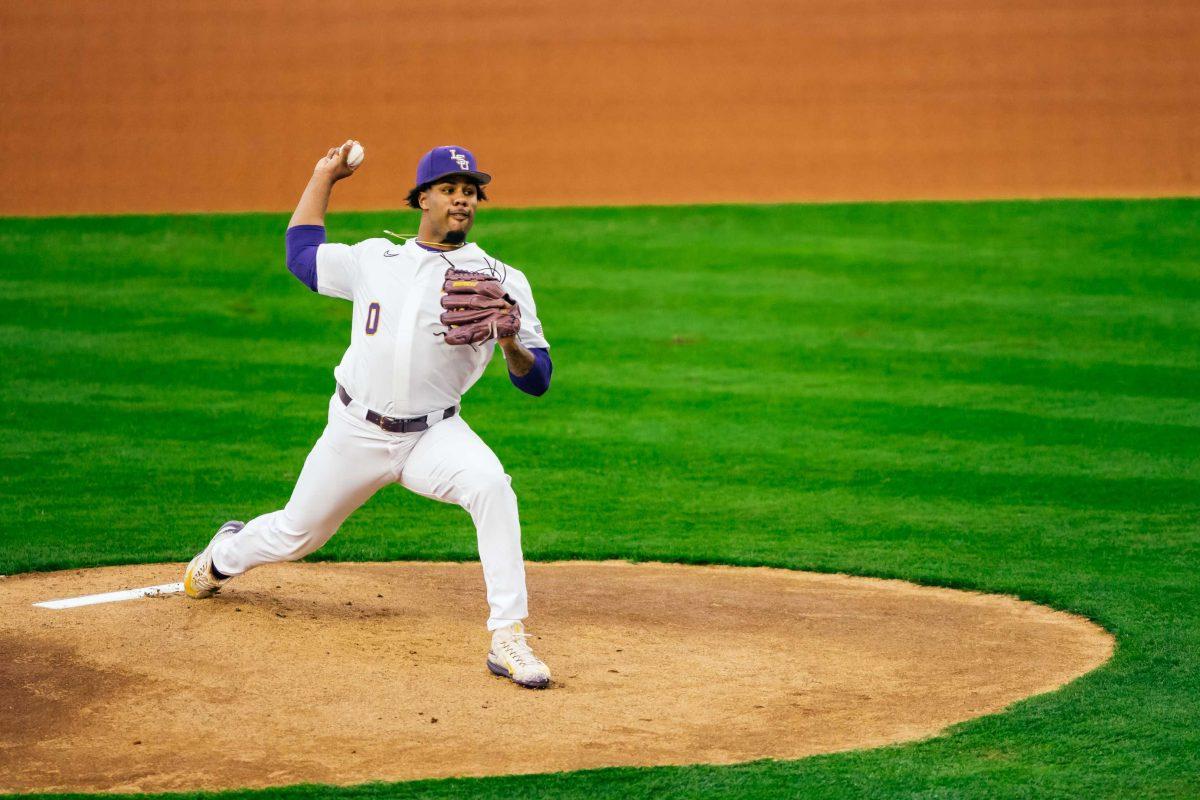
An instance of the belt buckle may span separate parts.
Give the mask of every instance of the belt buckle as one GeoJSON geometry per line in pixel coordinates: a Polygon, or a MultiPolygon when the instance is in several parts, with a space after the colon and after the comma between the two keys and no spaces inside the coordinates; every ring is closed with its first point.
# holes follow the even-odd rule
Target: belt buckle
{"type": "Polygon", "coordinates": [[[405,433],[409,432],[409,425],[423,418],[397,418],[385,416],[381,418],[382,423],[381,427],[390,432],[399,433],[405,433]]]}

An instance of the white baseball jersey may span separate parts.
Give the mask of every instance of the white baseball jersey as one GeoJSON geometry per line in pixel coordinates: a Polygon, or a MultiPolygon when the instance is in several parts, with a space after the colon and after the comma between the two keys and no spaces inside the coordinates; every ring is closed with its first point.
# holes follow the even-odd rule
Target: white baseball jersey
{"type": "Polygon", "coordinates": [[[440,322],[442,289],[445,273],[451,267],[472,271],[494,270],[521,309],[521,327],[517,339],[525,348],[548,348],[527,277],[519,270],[497,262],[472,242],[452,251],[431,252],[412,240],[401,246],[381,237],[354,244],[321,243],[317,252],[317,292],[354,302],[351,342],[334,374],[336,379],[358,403],[385,416],[405,418],[421,416],[455,405],[478,379],[495,353],[494,340],[475,346],[446,344],[441,335],[447,328],[440,322]]]}

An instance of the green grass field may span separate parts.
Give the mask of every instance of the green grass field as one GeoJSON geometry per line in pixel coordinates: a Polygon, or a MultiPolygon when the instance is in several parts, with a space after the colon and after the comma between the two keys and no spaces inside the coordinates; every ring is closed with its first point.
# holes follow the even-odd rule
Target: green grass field
{"type": "MultiPolygon", "coordinates": [[[[1094,618],[1119,639],[1114,661],[1061,690],[916,744],[784,762],[376,785],[351,789],[304,787],[239,794],[265,798],[438,798],[1195,797],[1200,786],[1200,200],[1164,200],[483,211],[475,233],[480,244],[530,276],[555,361],[554,385],[540,400],[513,389],[498,358],[466,400],[464,414],[504,461],[521,500],[526,554],[531,560],[620,558],[765,565],[890,577],[1018,595],[1094,618]]],[[[284,214],[0,220],[0,340],[5,358],[0,388],[0,573],[189,558],[221,522],[280,508],[324,422],[334,367],[348,339],[349,304],[309,293],[282,266],[284,214]]],[[[473,559],[475,537],[466,513],[393,488],[376,495],[316,557],[342,560],[473,559]]],[[[334,214],[330,238],[346,242],[416,226],[400,214],[334,214]]]]}

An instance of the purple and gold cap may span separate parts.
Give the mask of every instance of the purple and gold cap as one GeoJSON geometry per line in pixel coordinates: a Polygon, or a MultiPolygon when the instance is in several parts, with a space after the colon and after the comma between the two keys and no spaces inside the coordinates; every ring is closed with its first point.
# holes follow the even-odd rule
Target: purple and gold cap
{"type": "Polygon", "coordinates": [[[461,174],[470,176],[481,185],[485,185],[491,181],[491,176],[478,170],[476,159],[470,151],[464,148],[455,146],[440,146],[432,149],[421,158],[417,166],[416,187],[435,182],[450,175],[461,174]]]}

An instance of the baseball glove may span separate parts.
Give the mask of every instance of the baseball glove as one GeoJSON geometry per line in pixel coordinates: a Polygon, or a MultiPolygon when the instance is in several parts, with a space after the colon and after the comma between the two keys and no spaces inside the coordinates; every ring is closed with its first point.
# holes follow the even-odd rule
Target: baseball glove
{"type": "Polygon", "coordinates": [[[475,345],[489,340],[514,336],[520,329],[520,310],[516,301],[506,293],[500,281],[490,274],[464,271],[451,268],[445,274],[441,304],[445,310],[439,318],[449,330],[443,334],[447,343],[453,345],[475,345]]]}

